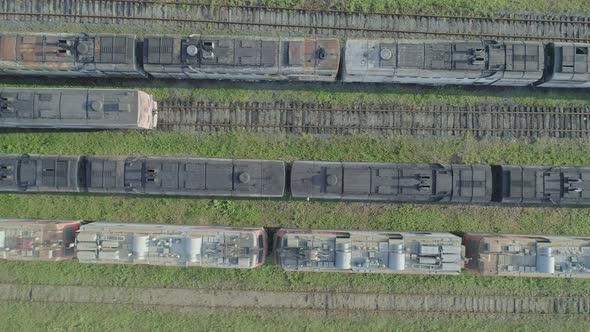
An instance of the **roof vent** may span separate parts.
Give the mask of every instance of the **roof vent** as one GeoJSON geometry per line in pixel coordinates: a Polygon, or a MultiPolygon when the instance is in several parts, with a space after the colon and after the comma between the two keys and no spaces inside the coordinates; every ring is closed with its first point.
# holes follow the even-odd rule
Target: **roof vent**
{"type": "Polygon", "coordinates": [[[79,43],[76,48],[77,52],[84,55],[89,53],[89,46],[85,43],[79,43]]]}
{"type": "Polygon", "coordinates": [[[92,101],[90,105],[92,110],[95,111],[100,111],[102,108],[102,103],[100,101],[94,100],[96,101],[92,101]]]}
{"type": "Polygon", "coordinates": [[[187,49],[186,50],[187,54],[192,57],[192,56],[196,56],[198,53],[198,47],[195,45],[188,45],[187,49]]]}
{"type": "Polygon", "coordinates": [[[250,180],[250,175],[247,173],[243,173],[239,174],[238,178],[241,183],[248,183],[250,180]]]}
{"type": "Polygon", "coordinates": [[[392,57],[392,51],[390,49],[384,48],[380,50],[380,58],[383,60],[390,60],[392,57]]]}
{"type": "Polygon", "coordinates": [[[326,52],[327,51],[323,48],[319,48],[318,51],[318,58],[321,60],[325,59],[327,55],[326,52]]]}
{"type": "Polygon", "coordinates": [[[337,176],[333,175],[328,175],[326,178],[326,184],[332,186],[337,184],[338,183],[338,179],[337,176]]]}

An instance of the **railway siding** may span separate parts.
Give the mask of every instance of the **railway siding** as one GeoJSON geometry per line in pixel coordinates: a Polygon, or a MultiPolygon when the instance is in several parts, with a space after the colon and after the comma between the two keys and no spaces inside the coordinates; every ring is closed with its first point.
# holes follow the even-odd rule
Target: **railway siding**
{"type": "Polygon", "coordinates": [[[211,6],[183,3],[118,0],[83,0],[79,1],[57,0],[28,0],[18,1],[2,0],[0,7],[0,17],[7,20],[93,24],[133,24],[137,23],[161,25],[172,25],[196,31],[211,30],[239,31],[243,33],[263,34],[274,33],[310,34],[328,36],[404,38],[443,38],[534,39],[550,41],[571,41],[584,42],[590,40],[590,19],[586,17],[567,16],[501,15],[494,17],[483,17],[407,14],[349,13],[338,11],[299,10],[280,8],[269,8],[246,6],[211,6]]]}
{"type": "Polygon", "coordinates": [[[219,308],[281,310],[344,311],[418,312],[449,313],[486,314],[547,315],[586,315],[590,313],[590,297],[585,296],[575,297],[549,297],[475,296],[388,294],[370,293],[286,292],[230,290],[135,288],[62,286],[0,284],[0,301],[15,301],[57,303],[82,303],[196,307],[219,308]]]}
{"type": "Polygon", "coordinates": [[[355,104],[342,107],[322,104],[286,101],[268,102],[222,102],[169,100],[159,102],[160,107],[158,128],[165,131],[178,130],[190,130],[199,132],[228,131],[235,129],[242,129],[256,132],[329,135],[340,134],[389,134],[431,136],[455,136],[532,138],[543,137],[566,138],[590,138],[590,107],[584,107],[501,105],[482,105],[456,106],[443,104],[424,107],[399,105],[365,104],[355,104]]]}

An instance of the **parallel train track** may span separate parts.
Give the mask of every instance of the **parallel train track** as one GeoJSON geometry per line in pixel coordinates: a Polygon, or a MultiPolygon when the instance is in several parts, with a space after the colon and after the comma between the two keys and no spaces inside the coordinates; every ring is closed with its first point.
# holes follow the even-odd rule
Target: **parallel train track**
{"type": "Polygon", "coordinates": [[[83,303],[130,305],[168,306],[248,309],[253,310],[280,310],[338,312],[380,312],[389,313],[398,312],[464,314],[540,315],[563,315],[581,317],[590,315],[590,298],[586,296],[569,297],[547,296],[501,296],[479,295],[427,295],[339,292],[254,291],[246,290],[173,289],[65,286],[0,284],[0,301],[19,301],[78,304],[83,303]]]}
{"type": "Polygon", "coordinates": [[[190,130],[199,132],[226,131],[237,129],[261,132],[299,134],[317,134],[324,135],[361,133],[368,134],[388,134],[442,136],[456,136],[471,135],[477,137],[519,137],[528,138],[545,137],[568,138],[590,138],[590,107],[556,107],[497,105],[465,106],[442,105],[429,107],[409,107],[401,105],[358,104],[341,107],[298,102],[241,102],[227,103],[200,101],[185,102],[181,101],[161,101],[158,128],[162,130],[190,130]]]}
{"type": "Polygon", "coordinates": [[[211,6],[193,3],[126,0],[23,0],[19,1],[4,0],[0,1],[0,17],[5,20],[102,24],[152,24],[153,26],[170,25],[192,30],[196,33],[205,30],[215,30],[238,31],[246,33],[287,33],[353,37],[358,36],[400,38],[454,38],[533,39],[549,41],[567,41],[586,42],[590,41],[590,18],[569,16],[548,17],[527,15],[487,17],[408,14],[356,13],[325,10],[310,10],[248,6],[211,6]]]}

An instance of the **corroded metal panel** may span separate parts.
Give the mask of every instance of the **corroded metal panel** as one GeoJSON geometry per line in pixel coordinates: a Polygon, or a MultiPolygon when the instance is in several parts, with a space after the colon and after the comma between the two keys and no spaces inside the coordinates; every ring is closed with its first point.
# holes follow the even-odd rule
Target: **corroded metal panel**
{"type": "Polygon", "coordinates": [[[135,51],[139,41],[133,35],[87,34],[41,33],[0,33],[0,73],[8,74],[56,76],[99,76],[141,77],[145,76],[135,51]]]}
{"type": "Polygon", "coordinates": [[[335,81],[338,70],[340,50],[338,39],[292,38],[253,37],[247,36],[222,36],[192,35],[187,37],[173,36],[147,36],[143,51],[146,62],[144,66],[145,71],[155,77],[206,79],[267,80],[298,80],[321,81],[335,81]],[[179,61],[170,62],[161,58],[164,51],[157,46],[164,37],[173,41],[164,52],[181,54],[179,61]]]}
{"type": "Polygon", "coordinates": [[[464,236],[467,258],[469,262],[466,268],[485,275],[544,277],[559,277],[590,278],[590,237],[576,236],[557,236],[502,234],[473,234],[469,233],[464,236]]]}
{"type": "Polygon", "coordinates": [[[80,226],[80,221],[50,220],[12,219],[0,219],[0,259],[19,260],[29,260],[58,261],[75,257],[75,250],[74,245],[76,234],[80,226]]]}

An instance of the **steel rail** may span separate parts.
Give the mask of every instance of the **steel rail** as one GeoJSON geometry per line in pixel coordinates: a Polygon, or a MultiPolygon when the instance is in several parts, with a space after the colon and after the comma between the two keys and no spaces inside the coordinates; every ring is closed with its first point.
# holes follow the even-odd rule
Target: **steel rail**
{"type": "Polygon", "coordinates": [[[41,13],[11,12],[1,11],[0,15],[43,17],[84,18],[89,19],[110,20],[152,21],[163,22],[192,23],[230,25],[255,26],[263,27],[292,28],[316,30],[354,31],[359,32],[391,33],[404,34],[420,34],[425,35],[448,36],[491,38],[527,40],[537,40],[586,42],[590,42],[590,38],[568,37],[534,36],[491,34],[460,32],[420,31],[393,29],[385,29],[353,27],[308,25],[304,24],[280,23],[282,24],[260,22],[232,21],[205,19],[168,18],[154,17],[120,16],[89,15],[58,13],[41,13]]]}
{"type": "MultiPolygon", "coordinates": [[[[515,22],[538,23],[578,24],[590,25],[590,17],[574,17],[570,19],[524,18],[526,17],[485,16],[457,15],[446,15],[394,12],[390,13],[384,12],[367,12],[331,9],[297,8],[274,6],[241,5],[223,4],[212,4],[193,2],[153,1],[155,0],[95,0],[95,2],[110,3],[127,3],[157,5],[172,6],[180,6],[203,7],[214,8],[218,9],[223,8],[265,10],[273,10],[333,14],[344,14],[353,15],[376,16],[405,17],[444,19],[469,20],[486,20],[515,22]]],[[[561,15],[562,18],[569,15],[561,15]]]]}

